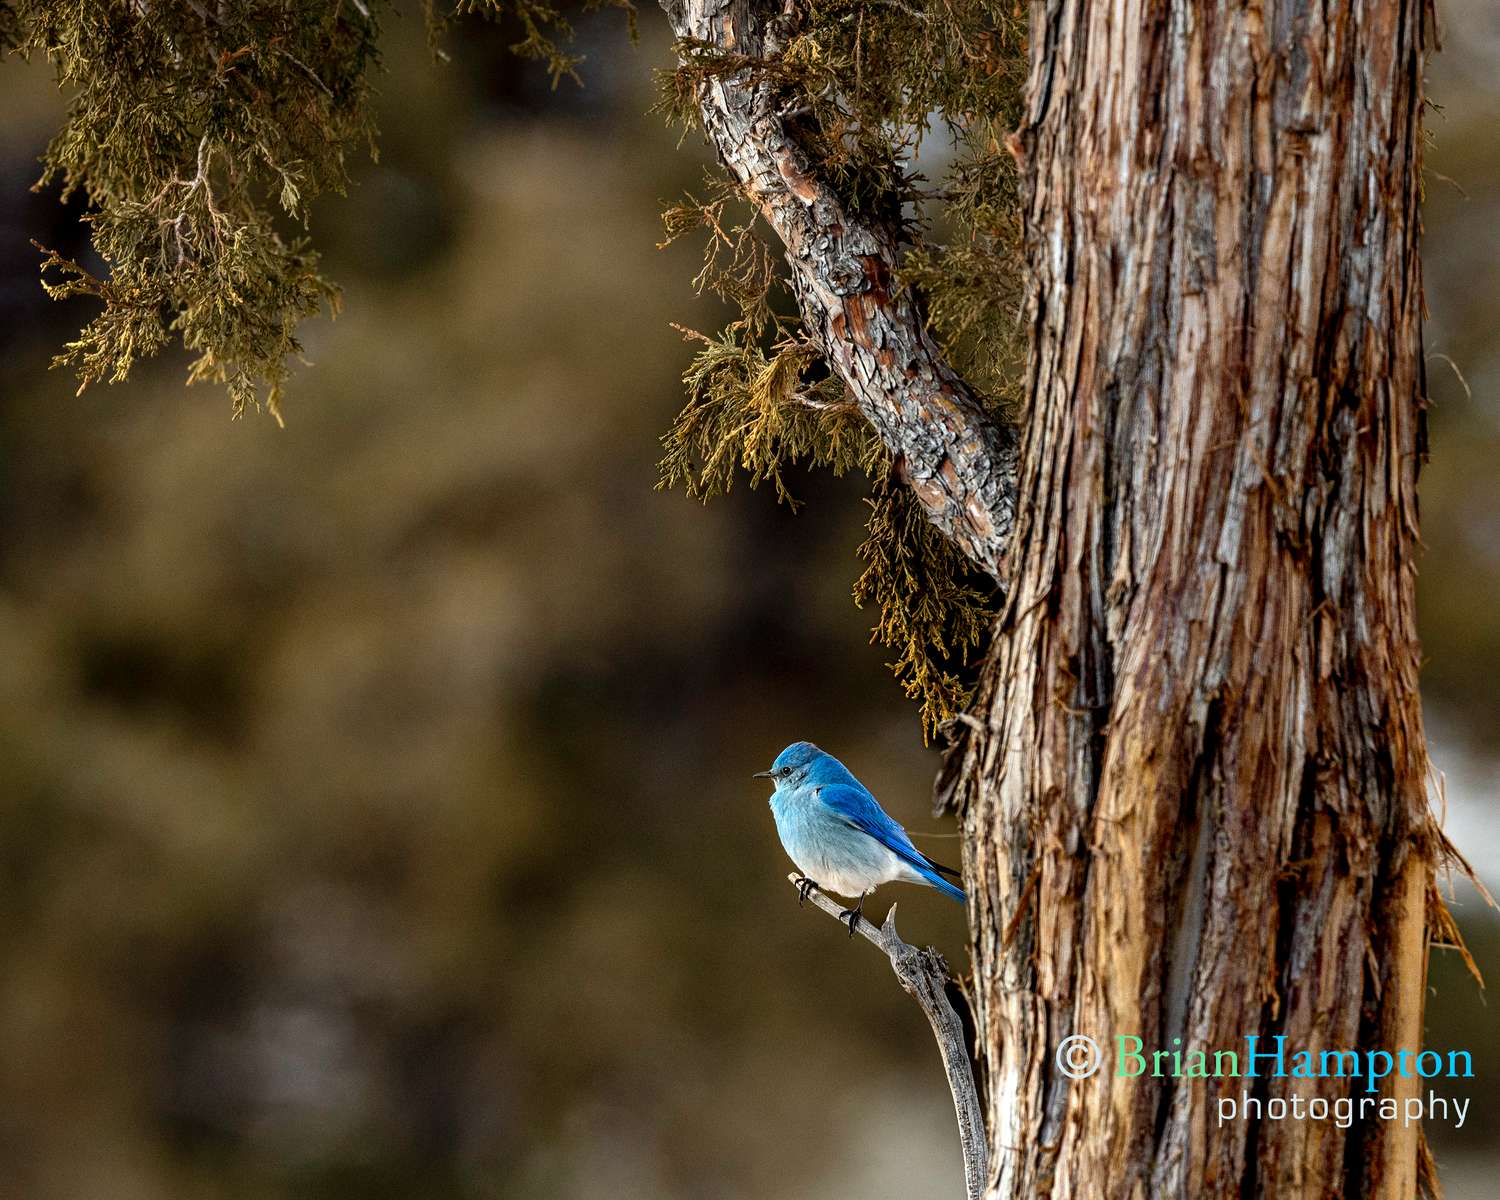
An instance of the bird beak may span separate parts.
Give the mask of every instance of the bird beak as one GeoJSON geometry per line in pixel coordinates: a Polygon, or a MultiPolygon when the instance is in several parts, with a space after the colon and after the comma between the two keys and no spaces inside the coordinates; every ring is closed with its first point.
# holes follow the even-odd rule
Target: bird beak
{"type": "Polygon", "coordinates": [[[752,778],[771,778],[774,776],[770,770],[753,773],[752,778]]]}

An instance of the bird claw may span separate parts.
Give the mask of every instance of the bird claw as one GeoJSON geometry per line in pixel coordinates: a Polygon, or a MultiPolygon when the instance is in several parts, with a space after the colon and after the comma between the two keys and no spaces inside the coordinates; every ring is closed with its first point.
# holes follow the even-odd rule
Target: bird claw
{"type": "Polygon", "coordinates": [[[819,886],[816,882],[805,876],[802,876],[795,885],[799,894],[799,907],[801,907],[812,892],[819,890],[819,886]]]}
{"type": "Polygon", "coordinates": [[[862,916],[862,907],[864,896],[863,893],[855,907],[843,910],[838,914],[841,922],[847,921],[849,929],[849,937],[852,938],[855,934],[862,916]]]}

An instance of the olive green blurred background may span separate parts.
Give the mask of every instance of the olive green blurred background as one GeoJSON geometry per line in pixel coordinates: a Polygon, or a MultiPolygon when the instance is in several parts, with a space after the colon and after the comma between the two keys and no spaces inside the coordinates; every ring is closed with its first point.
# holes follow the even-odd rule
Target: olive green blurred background
{"type": "MultiPolygon", "coordinates": [[[[27,191],[61,102],[41,64],[0,66],[0,1016],[0,1195],[55,1200],[210,1198],[952,1197],[962,1192],[951,1107],[926,1027],[877,954],[794,902],[756,771],[789,739],[808,736],[847,758],[914,832],[952,833],[926,815],[934,758],[848,596],[863,513],[858,481],[805,477],[799,515],[745,489],[706,508],[653,490],[658,436],[679,404],[687,349],[668,322],[709,327],[721,314],[691,293],[696,247],[658,251],[660,204],[700,182],[703,153],[647,113],[666,40],[652,10],[636,49],[610,14],[582,22],[585,87],[558,90],[504,55],[505,33],[469,22],[448,40],[453,62],[434,68],[414,16],[392,27],[382,88],[382,153],[347,197],[322,204],[313,231],[347,293],[344,316],[312,323],[281,431],[267,417],[231,423],[222,393],[183,389],[180,357],[145,367],[131,384],[84,393],[46,363],[90,309],[44,300],[28,238],[82,253],[76,210],[27,191]]],[[[1500,17],[1473,0],[1448,7],[1450,51],[1436,62],[1427,215],[1431,351],[1452,358],[1431,360],[1433,461],[1423,480],[1422,614],[1435,748],[1458,842],[1496,884],[1500,713],[1500,96],[1500,17]]],[[[1491,1079],[1500,1062],[1496,1020],[1448,954],[1437,956],[1430,1007],[1431,1044],[1468,1047],[1491,1079]]],[[[1467,1129],[1436,1140],[1451,1196],[1490,1196],[1500,1115],[1480,1081],[1467,1129]]],[[[905,933],[963,959],[962,917],[939,897],[897,888],[905,933]]],[[[1500,926],[1460,887],[1458,916],[1492,975],[1500,972],[1500,926]]]]}

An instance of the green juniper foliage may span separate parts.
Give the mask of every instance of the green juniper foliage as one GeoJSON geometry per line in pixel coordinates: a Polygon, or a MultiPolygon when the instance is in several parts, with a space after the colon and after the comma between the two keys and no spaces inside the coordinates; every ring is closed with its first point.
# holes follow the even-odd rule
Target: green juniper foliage
{"type": "MultiPolygon", "coordinates": [[[[1004,141],[1021,120],[1020,90],[1024,74],[1024,19],[1018,5],[1000,0],[961,0],[918,7],[890,0],[816,0],[797,9],[781,55],[767,62],[688,42],[677,46],[683,66],[664,77],[660,109],[686,129],[698,124],[697,91],[711,77],[748,69],[785,93],[795,136],[853,211],[896,232],[907,251],[900,282],[921,292],[931,324],[955,365],[1000,417],[1017,405],[1024,347],[1018,325],[1020,234],[1017,170],[1004,141]],[[923,146],[951,159],[942,186],[926,191],[911,162],[923,146]]],[[[858,551],[866,566],[854,589],[855,601],[880,610],[872,638],[896,653],[890,666],[909,696],[920,701],[924,737],[965,705],[971,693],[963,669],[993,616],[994,590],[924,517],[907,490],[893,481],[886,450],[800,328],[777,266],[731,179],[713,175],[703,199],[691,195],[664,214],[668,241],[702,230],[709,244],[697,285],[726,301],[735,314],[715,336],[685,330],[699,348],[684,377],[689,401],[665,436],[660,482],[703,498],[727,491],[740,470],[753,486],[768,481],[790,503],[784,470],[792,463],[864,472],[872,482],[867,539],[858,551]]]]}
{"type": "Polygon", "coordinates": [[[867,566],[852,589],[856,604],[876,603],[880,615],[871,637],[898,653],[889,666],[909,698],[920,700],[924,738],[931,739],[941,721],[968,706],[973,686],[948,665],[956,660],[959,667],[968,666],[970,650],[980,642],[993,616],[990,588],[974,575],[967,560],[929,521],[910,492],[889,473],[874,482],[866,540],[858,551],[867,566]]]}
{"type": "MultiPolygon", "coordinates": [[[[224,384],[236,413],[262,405],[277,415],[301,319],[338,306],[338,294],[306,238],[290,231],[306,225],[309,201],[321,192],[345,187],[349,153],[374,148],[371,99],[380,21],[389,6],[374,0],[0,0],[0,50],[46,57],[71,100],[66,121],[46,152],[40,186],[58,183],[64,196],[80,191],[87,201],[92,244],[107,269],[101,274],[44,250],[43,283],[55,299],[86,294],[104,307],[56,361],[76,368],[82,384],[126,379],[134,363],[178,339],[194,356],[188,378],[224,384]]],[[[544,62],[555,80],[572,72],[578,60],[558,48],[572,29],[548,0],[459,0],[457,12],[512,15],[524,32],[515,52],[544,62]]],[[[435,40],[455,9],[427,0],[428,25],[435,40]]]]}
{"type": "MultiPolygon", "coordinates": [[[[88,383],[124,380],[135,362],[177,341],[194,355],[188,377],[223,384],[236,413],[262,406],[278,417],[301,319],[338,306],[338,293],[305,235],[309,201],[322,192],[343,190],[349,154],[375,148],[370,104],[384,0],[0,0],[0,52],[46,57],[71,100],[66,121],[46,152],[40,185],[83,194],[100,272],[42,249],[43,284],[53,297],[89,296],[102,307],[58,358],[88,383]]],[[[688,131],[697,123],[697,89],[708,77],[750,67],[785,93],[790,131],[854,212],[895,232],[906,250],[901,283],[919,290],[935,332],[965,379],[1003,416],[1019,399],[1017,171],[1004,143],[1020,119],[1024,18],[1018,0],[803,0],[780,20],[785,49],[772,61],[753,62],[697,44],[678,45],[682,66],[666,74],[662,107],[688,131]],[[912,161],[924,148],[948,165],[937,187],[916,172],[912,161]]],[[[708,238],[699,286],[727,302],[732,318],[714,335],[685,331],[697,350],[685,377],[689,400],[664,438],[661,482],[704,498],[726,491],[740,472],[794,504],[785,476],[791,464],[861,471],[871,480],[871,513],[854,600],[879,608],[873,638],[896,653],[891,669],[920,703],[925,736],[968,700],[963,667],[992,615],[993,594],[892,479],[890,457],[792,314],[782,263],[732,179],[713,171],[704,190],[665,213],[667,241],[696,232],[708,238]]],[[[565,13],[548,0],[423,0],[434,52],[451,19],[468,14],[507,15],[521,30],[515,52],[543,63],[554,81],[576,76],[565,13]]],[[[634,17],[631,0],[584,0],[582,7],[620,7],[634,17]]]]}

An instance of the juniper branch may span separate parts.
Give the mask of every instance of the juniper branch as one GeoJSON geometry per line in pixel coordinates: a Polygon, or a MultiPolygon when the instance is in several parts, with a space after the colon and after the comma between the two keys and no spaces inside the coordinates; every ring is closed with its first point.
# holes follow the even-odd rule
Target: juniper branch
{"type": "Polygon", "coordinates": [[[805,327],[889,450],[898,471],[935,525],[983,569],[996,578],[1014,519],[1019,440],[1016,430],[991,416],[945,358],[924,321],[916,295],[897,286],[898,246],[892,231],[858,215],[820,175],[789,127],[792,112],[773,68],[782,40],[777,19],[749,0],[661,0],[686,57],[720,56],[720,69],[702,71],[695,86],[704,129],[718,155],[784,245],[805,327]]]}

